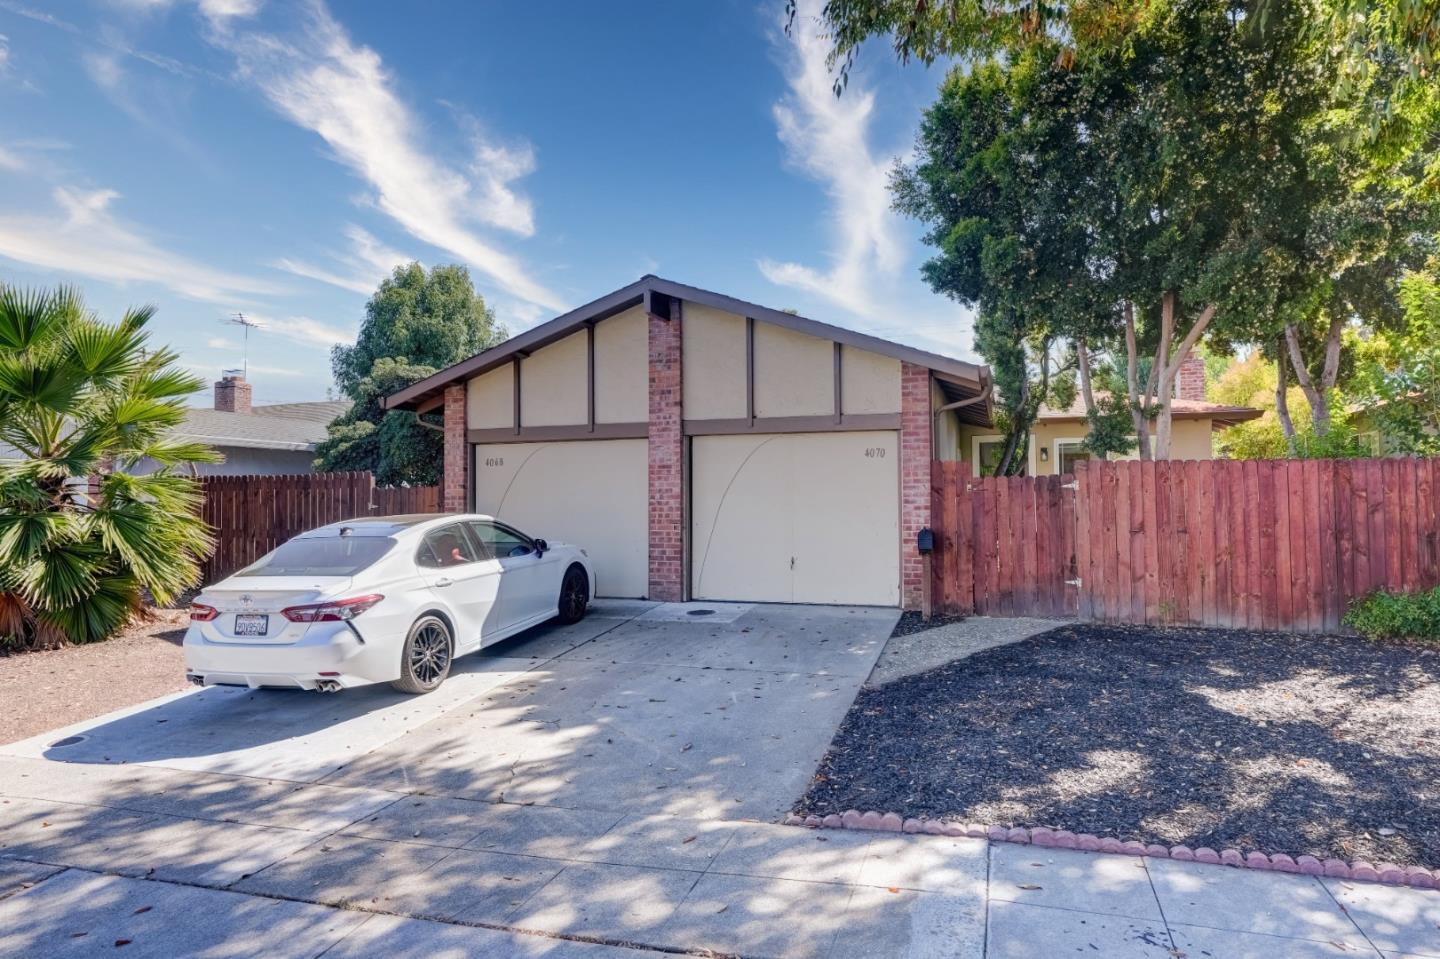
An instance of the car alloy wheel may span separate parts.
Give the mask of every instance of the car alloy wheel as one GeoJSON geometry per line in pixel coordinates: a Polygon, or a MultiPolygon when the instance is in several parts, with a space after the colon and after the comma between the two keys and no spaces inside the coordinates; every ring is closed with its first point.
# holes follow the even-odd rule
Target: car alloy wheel
{"type": "Polygon", "coordinates": [[[425,693],[437,688],[447,676],[452,662],[452,638],[446,624],[436,616],[430,615],[421,618],[411,629],[404,646],[401,678],[393,684],[397,689],[409,693],[425,693]]]}
{"type": "Polygon", "coordinates": [[[588,583],[585,573],[577,566],[568,570],[563,580],[558,607],[559,617],[564,624],[577,622],[584,617],[588,601],[588,583]]]}

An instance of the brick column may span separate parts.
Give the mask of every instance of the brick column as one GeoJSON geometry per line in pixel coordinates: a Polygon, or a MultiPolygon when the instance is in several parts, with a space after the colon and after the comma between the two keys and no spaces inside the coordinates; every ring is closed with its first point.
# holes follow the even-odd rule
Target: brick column
{"type": "Polygon", "coordinates": [[[901,511],[900,529],[902,557],[901,567],[902,603],[905,609],[918,609],[922,602],[924,564],[916,548],[917,532],[931,523],[931,493],[932,425],[929,369],[902,362],[900,451],[901,511]]]}
{"type": "Polygon", "coordinates": [[[471,465],[468,461],[468,448],[466,440],[466,387],[464,383],[447,385],[444,394],[444,442],[443,469],[441,481],[441,502],[443,512],[463,512],[467,510],[467,476],[471,465]]]}
{"type": "Polygon", "coordinates": [[[684,515],[681,377],[681,321],[677,304],[671,309],[674,316],[670,321],[654,315],[648,317],[649,377],[648,481],[649,485],[649,582],[648,599],[673,602],[682,600],[684,591],[684,515]]]}

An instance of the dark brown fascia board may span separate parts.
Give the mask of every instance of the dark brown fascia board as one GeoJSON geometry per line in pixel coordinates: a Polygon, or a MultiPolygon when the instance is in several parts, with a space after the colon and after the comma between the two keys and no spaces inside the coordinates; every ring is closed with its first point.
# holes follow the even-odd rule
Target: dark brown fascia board
{"type": "Polygon", "coordinates": [[[687,300],[799,332],[926,367],[967,389],[978,393],[987,378],[984,368],[976,365],[702,289],[648,275],[638,281],[558,317],[435,374],[385,398],[385,409],[410,407],[458,379],[478,376],[517,354],[528,354],[577,330],[586,322],[595,322],[638,305],[663,310],[663,318],[670,318],[669,299],[687,300]]]}
{"type": "Polygon", "coordinates": [[[522,427],[518,431],[512,427],[473,429],[467,430],[467,441],[472,444],[514,443],[519,442],[646,438],[648,434],[648,422],[632,423],[608,423],[584,424],[522,427]]]}
{"type": "Polygon", "coordinates": [[[411,406],[433,393],[442,391],[446,385],[458,379],[473,377],[501,365],[513,356],[526,355],[577,330],[586,322],[594,322],[643,303],[646,281],[641,280],[609,294],[506,340],[496,346],[438,372],[386,398],[384,405],[388,409],[411,406]]]}
{"type": "Polygon", "coordinates": [[[753,420],[747,418],[683,420],[684,435],[699,436],[754,433],[799,433],[877,430],[892,430],[900,428],[900,414],[845,414],[838,420],[831,414],[785,417],[758,417],[753,420]]]}
{"type": "Polygon", "coordinates": [[[699,303],[813,336],[909,362],[948,375],[956,382],[978,392],[983,383],[984,367],[862,333],[698,288],[653,276],[645,278],[654,289],[680,299],[699,303]]]}

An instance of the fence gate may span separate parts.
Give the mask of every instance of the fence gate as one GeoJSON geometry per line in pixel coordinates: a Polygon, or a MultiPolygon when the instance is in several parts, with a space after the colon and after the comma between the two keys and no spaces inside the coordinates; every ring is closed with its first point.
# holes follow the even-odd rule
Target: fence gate
{"type": "Polygon", "coordinates": [[[1395,458],[1360,460],[1253,461],[1080,462],[1073,477],[972,478],[966,463],[934,463],[931,518],[940,543],[933,565],[933,594],[940,610],[988,615],[1077,615],[1083,619],[1121,623],[1202,625],[1302,632],[1335,632],[1349,603],[1375,590],[1416,591],[1440,585],[1440,459],[1395,458]]]}

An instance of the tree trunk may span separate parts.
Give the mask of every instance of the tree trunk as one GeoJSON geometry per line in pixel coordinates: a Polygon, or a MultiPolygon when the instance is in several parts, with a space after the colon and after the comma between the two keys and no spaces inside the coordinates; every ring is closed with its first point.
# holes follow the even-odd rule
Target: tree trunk
{"type": "Polygon", "coordinates": [[[1155,384],[1152,400],[1158,407],[1155,459],[1166,460],[1170,459],[1174,383],[1181,366],[1214,318],[1217,308],[1213,305],[1205,306],[1171,356],[1168,340],[1173,336],[1178,295],[1172,291],[1164,294],[1162,298],[1161,341],[1157,350],[1156,365],[1160,371],[1158,377],[1150,377],[1155,384]]]}
{"type": "MultiPolygon", "coordinates": [[[[1292,323],[1285,326],[1283,344],[1287,349],[1289,361],[1295,373],[1297,383],[1305,396],[1311,411],[1311,415],[1315,436],[1322,436],[1329,430],[1329,412],[1327,391],[1315,385],[1310,375],[1300,344],[1296,326],[1292,323]]],[[[1282,354],[1281,362],[1282,366],[1285,358],[1282,354]]],[[[1327,361],[1329,352],[1327,342],[1327,361]]]]}
{"type": "Polygon", "coordinates": [[[1126,300],[1124,306],[1127,358],[1127,385],[1129,405],[1132,417],[1132,423],[1137,437],[1139,458],[1143,461],[1152,459],[1149,438],[1149,421],[1141,398],[1138,381],[1138,354],[1133,301],[1126,300]]]}
{"type": "Polygon", "coordinates": [[[1277,374],[1277,385],[1275,397],[1277,417],[1280,423],[1287,447],[1289,456],[1293,457],[1297,456],[1297,449],[1294,428],[1288,406],[1287,390],[1286,359],[1282,344],[1282,348],[1277,356],[1276,364],[1277,374]]]}
{"type": "MultiPolygon", "coordinates": [[[[1082,396],[1088,420],[1096,409],[1092,385],[1090,359],[1086,344],[1083,338],[1076,341],[1076,358],[1082,396]]],[[[1097,454],[1099,459],[1104,460],[1108,459],[1108,452],[1102,451],[1097,454]]]]}

